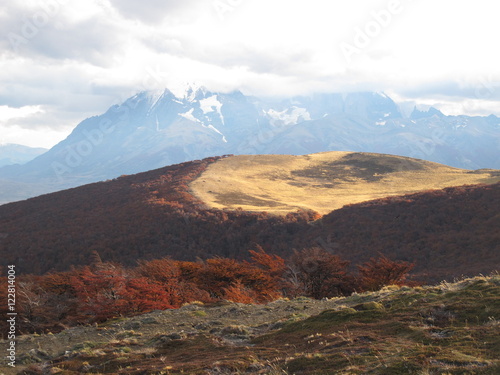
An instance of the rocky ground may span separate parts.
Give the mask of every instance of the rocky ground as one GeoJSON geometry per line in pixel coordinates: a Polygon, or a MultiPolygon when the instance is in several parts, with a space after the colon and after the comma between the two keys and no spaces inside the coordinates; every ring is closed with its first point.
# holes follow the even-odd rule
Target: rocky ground
{"type": "MultiPolygon", "coordinates": [[[[500,374],[500,275],[465,280],[452,284],[416,288],[389,286],[380,291],[321,301],[301,297],[293,300],[279,300],[263,305],[250,305],[228,302],[210,306],[194,303],[175,310],[157,311],[130,318],[120,318],[95,326],[74,327],[55,334],[20,336],[17,343],[16,369],[6,366],[5,356],[0,364],[0,374],[277,374],[500,374]]],[[[7,341],[0,343],[2,354],[7,352],[7,341]]]]}

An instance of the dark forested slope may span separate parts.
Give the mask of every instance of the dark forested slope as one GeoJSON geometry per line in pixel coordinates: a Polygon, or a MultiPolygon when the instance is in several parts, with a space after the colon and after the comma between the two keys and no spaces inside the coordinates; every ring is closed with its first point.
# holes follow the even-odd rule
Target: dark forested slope
{"type": "Polygon", "coordinates": [[[317,213],[303,211],[280,216],[249,212],[208,209],[189,192],[188,184],[218,158],[207,159],[180,164],[148,172],[84,186],[15,203],[0,206],[0,265],[15,264],[20,273],[44,273],[51,270],[66,270],[72,266],[92,263],[91,253],[97,250],[103,261],[114,261],[133,266],[138,259],[150,259],[170,256],[176,259],[191,260],[219,255],[226,257],[242,258],[248,255],[247,250],[259,244],[267,251],[284,256],[304,247],[320,246],[358,264],[381,252],[394,259],[416,262],[415,275],[430,281],[489,272],[498,268],[500,261],[500,184],[457,187],[377,200],[344,207],[320,218],[317,213]]]}
{"type": "Polygon", "coordinates": [[[443,278],[450,278],[489,272],[499,269],[500,257],[500,183],[492,185],[477,185],[457,187],[371,201],[346,207],[332,212],[314,224],[314,228],[308,231],[308,238],[315,238],[320,244],[341,256],[354,261],[366,261],[368,257],[380,252],[391,258],[416,262],[415,272],[429,281],[439,281],[443,278]]]}

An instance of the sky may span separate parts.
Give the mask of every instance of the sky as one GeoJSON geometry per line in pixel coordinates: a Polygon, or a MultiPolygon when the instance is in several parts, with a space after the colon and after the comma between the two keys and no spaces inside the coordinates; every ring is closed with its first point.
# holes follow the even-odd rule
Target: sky
{"type": "Polygon", "coordinates": [[[406,108],[434,106],[449,115],[500,115],[500,50],[498,46],[500,3],[493,0],[384,0],[123,0],[8,0],[0,4],[0,144],[14,143],[37,147],[51,147],[63,139],[85,118],[103,113],[106,109],[141,91],[168,88],[174,91],[187,82],[198,82],[213,91],[241,90],[245,94],[266,97],[285,97],[323,92],[382,91],[406,108]]]}

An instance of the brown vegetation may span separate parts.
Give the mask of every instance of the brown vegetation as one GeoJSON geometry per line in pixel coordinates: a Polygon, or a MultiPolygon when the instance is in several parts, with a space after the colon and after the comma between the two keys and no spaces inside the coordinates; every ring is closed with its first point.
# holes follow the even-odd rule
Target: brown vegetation
{"type": "Polygon", "coordinates": [[[216,158],[181,164],[101,183],[93,184],[16,203],[0,206],[0,266],[15,264],[19,274],[39,274],[69,270],[71,266],[91,265],[96,250],[103,262],[114,262],[133,268],[139,260],[160,259],[166,257],[181,261],[212,258],[218,256],[240,260],[248,259],[248,250],[260,245],[270,253],[286,258],[297,249],[319,247],[350,262],[350,270],[380,253],[390,258],[417,264],[411,273],[421,281],[432,282],[494,271],[500,262],[500,216],[496,208],[500,206],[500,184],[457,187],[386,198],[348,206],[321,217],[313,211],[300,211],[281,216],[255,212],[209,209],[189,192],[189,183],[203,172],[216,158]]]}
{"type": "MultiPolygon", "coordinates": [[[[243,303],[265,303],[285,296],[290,297],[305,296],[317,299],[349,295],[354,291],[364,291],[366,283],[370,290],[375,290],[374,285],[402,284],[409,268],[400,269],[396,276],[393,271],[400,264],[383,257],[372,262],[367,273],[365,268],[360,268],[361,276],[360,280],[347,271],[348,262],[319,248],[306,249],[295,253],[287,262],[278,256],[268,254],[260,247],[255,251],[251,251],[252,261],[240,261],[228,258],[214,258],[199,262],[176,261],[168,258],[141,262],[134,268],[125,268],[117,264],[97,262],[90,266],[85,266],[68,271],[36,276],[30,275],[20,276],[17,281],[17,304],[19,312],[18,328],[21,333],[56,331],[77,324],[102,322],[115,317],[129,316],[150,311],[177,308],[194,301],[205,303],[228,301],[243,303]]],[[[0,313],[5,315],[7,306],[5,298],[0,298],[0,313]]],[[[0,285],[6,289],[7,281],[5,277],[0,279],[0,285]]],[[[6,322],[1,322],[0,327],[5,328],[6,322]]]]}
{"type": "MultiPolygon", "coordinates": [[[[191,303],[178,309],[158,310],[132,317],[115,319],[99,324],[69,328],[59,333],[24,335],[18,337],[16,369],[6,366],[6,358],[0,358],[0,368],[5,375],[24,374],[40,375],[45,374],[187,374],[196,375],[219,374],[380,374],[476,374],[487,375],[498,374],[500,369],[500,325],[498,319],[500,312],[500,279],[499,274],[424,287],[390,286],[376,292],[357,293],[347,297],[318,300],[308,298],[282,299],[264,304],[246,304],[227,302],[213,304],[191,303]]],[[[9,341],[0,341],[0,351],[5,352],[9,346],[9,341]]]]}

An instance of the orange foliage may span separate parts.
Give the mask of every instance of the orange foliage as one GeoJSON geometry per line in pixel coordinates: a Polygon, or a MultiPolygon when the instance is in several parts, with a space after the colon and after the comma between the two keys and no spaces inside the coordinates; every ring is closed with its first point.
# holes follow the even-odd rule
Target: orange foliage
{"type": "Polygon", "coordinates": [[[281,278],[286,268],[285,261],[284,259],[274,254],[269,254],[265,252],[263,248],[260,245],[256,245],[257,250],[248,250],[251,255],[251,259],[254,264],[260,267],[269,275],[274,278],[281,278]]]}
{"type": "Polygon", "coordinates": [[[256,292],[246,287],[238,280],[226,288],[223,289],[223,299],[228,300],[233,302],[250,304],[255,303],[258,297],[256,292]]]}
{"type": "Polygon", "coordinates": [[[208,291],[212,298],[216,298],[223,299],[224,295],[223,289],[228,288],[236,282],[241,281],[245,273],[245,269],[242,264],[234,259],[222,258],[215,258],[213,259],[209,259],[205,262],[204,267],[200,270],[198,278],[198,285],[203,285],[204,289],[208,291]]]}
{"type": "Polygon", "coordinates": [[[88,266],[84,267],[71,279],[73,287],[79,300],[80,310],[83,315],[87,317],[89,321],[102,321],[112,317],[121,316],[128,311],[128,304],[127,281],[124,269],[110,264],[106,264],[100,269],[93,271],[88,266]]]}
{"type": "Polygon", "coordinates": [[[180,269],[177,262],[165,257],[164,259],[153,260],[147,262],[140,260],[139,265],[136,269],[137,273],[144,278],[147,278],[159,284],[168,296],[168,303],[172,306],[179,307],[182,303],[182,299],[179,281],[180,281],[181,270],[180,269]]]}
{"type": "MultiPolygon", "coordinates": [[[[405,262],[394,262],[383,256],[358,267],[361,277],[356,280],[347,270],[348,262],[320,248],[306,248],[290,257],[287,262],[279,256],[266,253],[261,246],[256,245],[256,250],[250,250],[251,261],[241,261],[229,258],[215,258],[196,262],[178,261],[167,258],[140,262],[135,268],[129,269],[117,264],[102,262],[96,253],[94,264],[66,272],[52,273],[41,276],[28,275],[19,277],[17,281],[21,332],[57,331],[72,325],[93,322],[100,322],[113,317],[133,315],[159,309],[177,308],[183,304],[195,301],[210,302],[226,300],[242,303],[261,303],[274,300],[284,295],[291,296],[303,295],[319,298],[347,295],[355,289],[373,290],[388,283],[401,283],[412,266],[405,262]]],[[[0,279],[0,287],[6,288],[6,277],[0,279]]],[[[0,293],[0,302],[4,308],[8,305],[0,293]]],[[[4,326],[6,322],[0,322],[0,326],[4,326]]]]}
{"type": "Polygon", "coordinates": [[[139,278],[134,278],[128,281],[126,286],[127,290],[126,294],[129,304],[127,314],[133,313],[137,313],[155,310],[163,310],[173,308],[172,299],[171,295],[162,284],[146,277],[141,277],[139,278]]]}
{"type": "MultiPolygon", "coordinates": [[[[0,266],[15,264],[22,272],[36,274],[58,271],[68,271],[73,266],[92,265],[94,249],[104,262],[116,262],[128,267],[134,267],[138,260],[170,257],[177,260],[190,261],[218,256],[241,260],[255,243],[259,243],[267,250],[282,257],[288,257],[292,251],[318,245],[355,264],[364,263],[380,251],[393,259],[400,259],[418,264],[412,271],[421,281],[436,282],[461,276],[493,272],[500,263],[499,215],[496,208],[500,206],[500,184],[457,187],[381,199],[345,207],[322,217],[313,211],[299,210],[284,217],[240,210],[228,211],[209,209],[189,191],[189,183],[200,175],[216,158],[207,159],[174,165],[156,170],[80,187],[23,201],[0,206],[0,266]],[[478,256],[470,257],[472,250],[478,256]]],[[[188,274],[200,266],[185,265],[185,271],[181,270],[181,280],[199,284],[188,274]]]]}
{"type": "Polygon", "coordinates": [[[199,281],[197,279],[200,271],[203,267],[203,264],[198,262],[197,263],[185,261],[178,261],[177,264],[180,270],[181,274],[180,278],[184,281],[189,282],[195,282],[199,281]]]}
{"type": "Polygon", "coordinates": [[[391,285],[401,285],[405,284],[405,281],[408,274],[414,266],[414,264],[400,261],[393,261],[381,254],[380,254],[378,258],[372,258],[363,265],[358,265],[358,269],[360,276],[358,283],[363,290],[368,291],[375,291],[380,289],[384,286],[391,285]]]}
{"type": "Polygon", "coordinates": [[[50,273],[39,279],[40,287],[49,293],[53,293],[59,295],[63,295],[65,294],[76,295],[71,282],[72,272],[58,272],[56,273],[50,273]]]}

